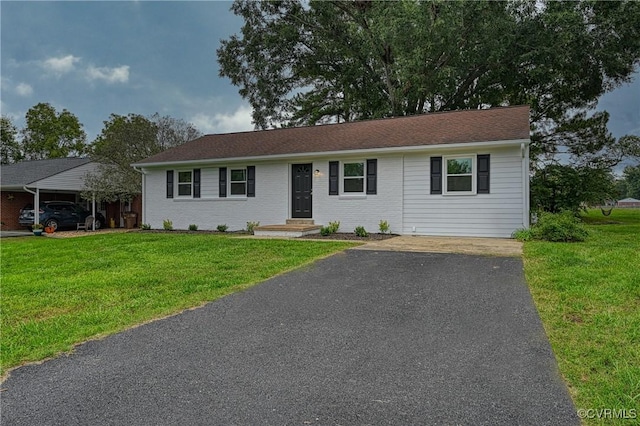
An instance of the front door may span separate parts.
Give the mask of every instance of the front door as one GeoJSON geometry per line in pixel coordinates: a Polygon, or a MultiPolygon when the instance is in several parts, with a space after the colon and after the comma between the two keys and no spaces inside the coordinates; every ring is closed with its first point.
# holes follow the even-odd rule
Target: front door
{"type": "Polygon", "coordinates": [[[292,164],[292,218],[312,218],[312,164],[292,164]]]}

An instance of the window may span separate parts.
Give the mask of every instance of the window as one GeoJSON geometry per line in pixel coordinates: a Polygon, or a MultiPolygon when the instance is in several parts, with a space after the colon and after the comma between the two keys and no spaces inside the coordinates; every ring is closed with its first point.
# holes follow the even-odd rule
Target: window
{"type": "Polygon", "coordinates": [[[245,196],[247,192],[247,174],[246,169],[230,169],[230,194],[233,196],[245,196]]]}
{"type": "Polygon", "coordinates": [[[178,171],[178,196],[192,196],[192,171],[178,171]]]}
{"type": "Polygon", "coordinates": [[[365,171],[364,162],[355,162],[351,163],[343,163],[343,193],[363,193],[364,189],[365,171]]]}
{"type": "Polygon", "coordinates": [[[362,161],[343,162],[333,161],[329,161],[329,195],[340,195],[340,188],[343,194],[349,194],[354,195],[365,194],[365,186],[366,188],[366,194],[371,194],[375,195],[377,192],[377,159],[367,159],[366,162],[362,161]]]}
{"type": "Polygon", "coordinates": [[[455,157],[444,157],[445,163],[444,172],[445,170],[445,183],[444,194],[475,194],[475,177],[474,173],[475,163],[475,156],[457,156],[455,157]]]}
{"type": "Polygon", "coordinates": [[[256,185],[256,173],[255,166],[248,166],[245,168],[228,170],[227,167],[219,167],[219,197],[223,198],[227,197],[227,194],[238,197],[242,196],[251,197],[255,197],[256,185]]]}

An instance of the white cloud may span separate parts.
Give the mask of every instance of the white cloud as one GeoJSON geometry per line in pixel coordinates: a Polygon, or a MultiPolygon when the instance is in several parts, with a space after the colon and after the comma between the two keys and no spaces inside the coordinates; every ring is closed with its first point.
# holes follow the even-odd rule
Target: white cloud
{"type": "Polygon", "coordinates": [[[20,96],[27,97],[32,95],[33,93],[33,87],[26,83],[19,83],[16,87],[15,89],[16,93],[20,96]]]}
{"type": "Polygon", "coordinates": [[[203,113],[199,113],[192,117],[189,121],[195,125],[197,129],[204,133],[225,133],[245,131],[249,131],[254,129],[252,122],[252,108],[246,105],[242,105],[234,112],[229,114],[225,113],[219,113],[211,116],[203,113]]]}
{"type": "Polygon", "coordinates": [[[67,55],[62,57],[55,57],[49,58],[43,61],[42,66],[45,70],[58,76],[73,71],[77,62],[81,59],[72,55],[67,55]]]}
{"type": "Polygon", "coordinates": [[[87,69],[87,77],[91,80],[103,80],[109,83],[124,83],[128,82],[129,78],[129,66],[126,65],[118,67],[113,68],[105,67],[99,67],[89,66],[87,69]]]}

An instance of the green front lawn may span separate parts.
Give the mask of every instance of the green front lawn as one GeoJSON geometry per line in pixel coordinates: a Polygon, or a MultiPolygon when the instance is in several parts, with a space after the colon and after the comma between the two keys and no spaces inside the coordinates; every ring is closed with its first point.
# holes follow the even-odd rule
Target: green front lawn
{"type": "Polygon", "coordinates": [[[635,410],[636,420],[624,419],[598,418],[595,412],[589,412],[597,418],[583,420],[587,424],[631,424],[640,419],[640,209],[614,209],[611,216],[605,218],[599,210],[590,211],[585,217],[591,235],[585,243],[526,242],[524,248],[525,272],[531,291],[564,377],[578,409],[626,410],[627,417],[635,410]]]}
{"type": "Polygon", "coordinates": [[[28,237],[1,240],[1,308],[0,327],[2,340],[0,354],[1,372],[26,362],[41,360],[69,350],[79,342],[113,333],[152,319],[172,314],[248,287],[266,279],[349,247],[353,243],[244,239],[207,234],[124,233],[62,239],[28,237]]]}

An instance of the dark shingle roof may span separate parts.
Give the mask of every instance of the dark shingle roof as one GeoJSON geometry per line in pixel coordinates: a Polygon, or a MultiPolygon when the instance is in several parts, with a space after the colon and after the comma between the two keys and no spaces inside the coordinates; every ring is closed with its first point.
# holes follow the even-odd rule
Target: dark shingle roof
{"type": "Polygon", "coordinates": [[[21,187],[91,162],[90,158],[57,158],[53,159],[26,161],[14,164],[3,165],[0,167],[1,173],[0,185],[3,187],[21,187]]]}
{"type": "Polygon", "coordinates": [[[476,142],[529,139],[529,106],[516,106],[481,110],[468,110],[425,114],[405,117],[303,127],[223,134],[206,135],[138,162],[137,164],[169,163],[201,160],[251,157],[353,150],[476,142]]]}

